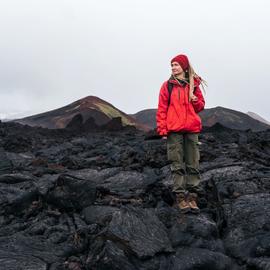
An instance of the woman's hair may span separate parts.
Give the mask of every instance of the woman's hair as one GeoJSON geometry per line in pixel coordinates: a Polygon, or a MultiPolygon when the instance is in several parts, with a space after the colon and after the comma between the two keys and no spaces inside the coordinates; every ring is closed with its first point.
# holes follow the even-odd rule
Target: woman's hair
{"type": "Polygon", "coordinates": [[[190,91],[193,92],[194,90],[194,78],[196,78],[200,79],[204,93],[206,94],[205,87],[207,87],[208,86],[206,81],[199,76],[194,70],[191,64],[189,62],[189,65],[188,72],[185,72],[186,79],[187,77],[189,80],[190,87],[190,91]]]}
{"type": "MultiPolygon", "coordinates": [[[[198,78],[201,81],[203,90],[206,95],[205,87],[207,87],[208,86],[206,81],[195,72],[192,66],[189,61],[189,66],[187,71],[183,71],[185,72],[185,76],[186,80],[183,80],[190,85],[190,92],[194,93],[194,78],[198,78]]],[[[174,74],[173,77],[175,78],[174,74]]]]}

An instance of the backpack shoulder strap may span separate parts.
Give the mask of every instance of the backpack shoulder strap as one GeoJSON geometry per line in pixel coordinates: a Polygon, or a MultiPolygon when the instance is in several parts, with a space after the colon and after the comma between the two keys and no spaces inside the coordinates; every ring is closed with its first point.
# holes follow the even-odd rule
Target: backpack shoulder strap
{"type": "Polygon", "coordinates": [[[169,94],[168,103],[168,107],[170,105],[171,93],[172,93],[173,85],[171,82],[170,83],[168,79],[167,86],[169,94]]]}

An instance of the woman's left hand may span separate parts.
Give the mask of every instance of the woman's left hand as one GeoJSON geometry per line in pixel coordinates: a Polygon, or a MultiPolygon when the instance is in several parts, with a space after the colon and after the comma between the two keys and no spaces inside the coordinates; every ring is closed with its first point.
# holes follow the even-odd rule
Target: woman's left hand
{"type": "Polygon", "coordinates": [[[197,95],[196,97],[193,93],[191,96],[190,94],[190,101],[197,101],[198,100],[197,95]]]}

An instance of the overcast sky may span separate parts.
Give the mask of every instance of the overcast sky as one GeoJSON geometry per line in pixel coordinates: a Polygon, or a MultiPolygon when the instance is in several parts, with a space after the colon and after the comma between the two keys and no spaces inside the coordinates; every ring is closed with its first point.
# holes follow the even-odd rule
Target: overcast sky
{"type": "Polygon", "coordinates": [[[184,1],[179,0],[42,0],[0,0],[0,118],[30,115],[58,108],[89,95],[95,95],[109,102],[126,113],[135,113],[144,109],[157,107],[160,86],[170,75],[170,59],[176,55],[182,53],[188,56],[196,72],[208,82],[205,98],[207,108],[222,106],[243,112],[252,111],[270,121],[269,97],[270,43],[270,3],[266,0],[227,0],[223,1],[205,0],[184,1]]]}

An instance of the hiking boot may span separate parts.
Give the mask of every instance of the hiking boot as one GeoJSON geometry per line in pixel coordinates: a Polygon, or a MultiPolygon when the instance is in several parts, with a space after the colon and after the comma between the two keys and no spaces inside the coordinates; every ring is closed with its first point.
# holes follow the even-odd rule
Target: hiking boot
{"type": "Polygon", "coordinates": [[[196,193],[189,193],[188,198],[188,203],[191,210],[191,212],[196,213],[200,213],[200,210],[198,206],[197,207],[197,202],[196,202],[198,197],[196,193]]]}
{"type": "Polygon", "coordinates": [[[176,196],[176,204],[177,208],[179,208],[182,213],[186,213],[190,211],[190,207],[188,201],[187,194],[183,193],[177,193],[176,196]]]}

